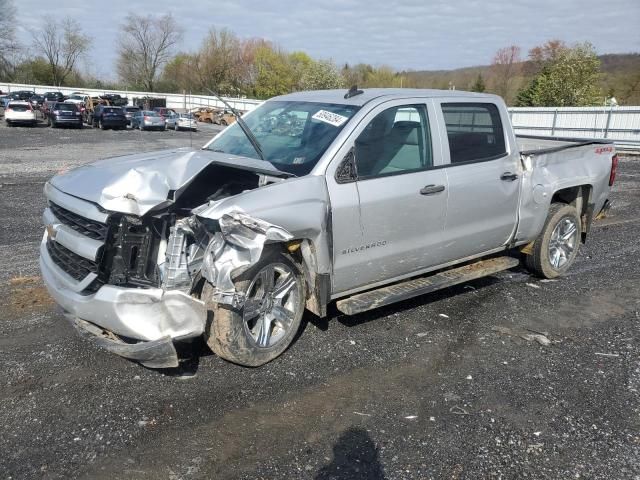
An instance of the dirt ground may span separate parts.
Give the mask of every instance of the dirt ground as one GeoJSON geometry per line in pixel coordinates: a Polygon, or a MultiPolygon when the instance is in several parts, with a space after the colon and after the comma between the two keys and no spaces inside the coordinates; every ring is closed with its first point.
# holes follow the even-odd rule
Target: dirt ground
{"type": "Polygon", "coordinates": [[[332,309],[327,320],[306,316],[304,332],[282,357],[259,369],[242,368],[219,359],[201,344],[193,378],[150,370],[101,350],[79,338],[43,290],[37,266],[37,251],[42,233],[43,183],[58,170],[115,154],[202,144],[216,132],[115,132],[0,127],[0,475],[3,479],[429,479],[532,478],[639,479],[640,471],[640,158],[622,158],[610,216],[596,223],[571,272],[563,279],[541,282],[520,268],[349,318],[332,309]],[[537,335],[543,333],[552,343],[540,344],[537,335]]]}

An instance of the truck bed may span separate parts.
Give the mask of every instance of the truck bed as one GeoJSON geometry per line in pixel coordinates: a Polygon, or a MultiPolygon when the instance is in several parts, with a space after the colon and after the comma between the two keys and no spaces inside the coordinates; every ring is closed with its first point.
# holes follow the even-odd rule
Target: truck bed
{"type": "Polygon", "coordinates": [[[595,139],[586,139],[562,137],[535,136],[529,135],[516,135],[516,140],[521,154],[526,155],[536,155],[550,153],[580,146],[601,144],[606,146],[615,143],[611,140],[595,139]]]}

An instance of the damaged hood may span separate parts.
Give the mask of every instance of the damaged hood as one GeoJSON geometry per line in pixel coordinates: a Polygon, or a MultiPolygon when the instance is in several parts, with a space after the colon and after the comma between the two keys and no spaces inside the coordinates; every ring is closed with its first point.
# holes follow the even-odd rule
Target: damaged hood
{"type": "Polygon", "coordinates": [[[56,188],[66,193],[95,203],[107,210],[142,216],[151,209],[170,203],[173,199],[173,192],[180,190],[186,186],[207,166],[214,163],[276,176],[285,176],[286,174],[276,169],[269,162],[206,150],[184,148],[150,152],[107,159],[91,163],[53,177],[49,182],[56,188]]]}

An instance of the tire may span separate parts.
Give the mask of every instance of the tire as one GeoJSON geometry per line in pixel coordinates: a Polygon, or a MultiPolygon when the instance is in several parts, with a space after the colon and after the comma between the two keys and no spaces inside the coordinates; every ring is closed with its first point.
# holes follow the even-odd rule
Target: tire
{"type": "Polygon", "coordinates": [[[213,288],[207,281],[203,287],[202,298],[212,320],[207,326],[205,337],[210,348],[219,356],[231,362],[245,366],[256,367],[267,363],[282,354],[289,346],[298,332],[305,307],[305,297],[304,276],[298,264],[287,254],[275,249],[264,250],[262,257],[257,263],[234,280],[237,291],[246,294],[248,298],[244,306],[239,310],[225,304],[218,304],[212,300],[213,288]],[[276,275],[271,276],[274,286],[272,295],[264,296],[264,279],[270,277],[270,272],[276,275]],[[288,289],[279,299],[276,293],[278,286],[288,289]],[[248,305],[254,305],[256,316],[252,316],[248,309],[248,305]],[[286,317],[276,318],[274,311],[285,313],[286,317]],[[285,323],[281,318],[289,318],[285,323]]]}
{"type": "Polygon", "coordinates": [[[577,255],[581,238],[581,220],[575,207],[562,203],[552,203],[545,224],[538,238],[534,241],[532,253],[525,256],[525,264],[528,270],[540,277],[549,279],[564,275],[573,263],[577,255]]]}
{"type": "Polygon", "coordinates": [[[221,120],[220,125],[225,127],[229,125],[228,124],[227,121],[223,120],[221,120]]]}

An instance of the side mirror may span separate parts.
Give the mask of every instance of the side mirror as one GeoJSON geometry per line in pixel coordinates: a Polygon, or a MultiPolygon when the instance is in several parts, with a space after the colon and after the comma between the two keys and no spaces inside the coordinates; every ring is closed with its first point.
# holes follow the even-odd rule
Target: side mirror
{"type": "Polygon", "coordinates": [[[353,182],[357,180],[357,171],[355,157],[355,150],[353,147],[345,156],[338,168],[335,176],[337,183],[341,184],[353,182]]]}

